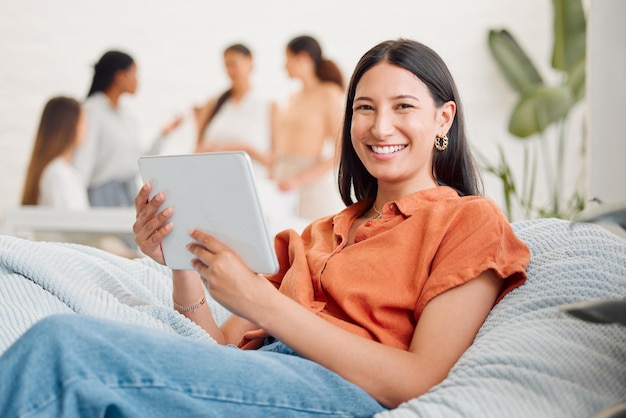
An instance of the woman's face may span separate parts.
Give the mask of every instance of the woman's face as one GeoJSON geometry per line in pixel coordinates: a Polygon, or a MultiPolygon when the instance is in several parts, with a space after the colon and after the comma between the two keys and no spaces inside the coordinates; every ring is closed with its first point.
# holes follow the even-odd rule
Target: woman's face
{"type": "Polygon", "coordinates": [[[307,71],[307,67],[313,67],[313,61],[308,53],[304,52],[295,53],[288,48],[287,47],[285,54],[286,61],[285,62],[285,66],[287,73],[290,78],[299,78],[307,71]]]}
{"type": "Polygon", "coordinates": [[[370,174],[378,179],[379,186],[391,185],[402,188],[404,194],[436,186],[432,171],[432,162],[435,137],[447,133],[454,117],[455,107],[454,102],[447,102],[442,107],[437,107],[426,85],[411,72],[383,61],[366,71],[356,86],[351,127],[352,144],[357,154],[370,174]]]}
{"type": "Polygon", "coordinates": [[[293,78],[295,77],[297,64],[296,56],[293,52],[288,49],[287,49],[285,53],[285,68],[289,78],[293,78]]]}
{"type": "Polygon", "coordinates": [[[134,94],[137,90],[138,84],[137,71],[137,67],[135,63],[132,63],[127,69],[118,71],[116,74],[116,81],[124,93],[134,94]]]}
{"type": "Polygon", "coordinates": [[[227,74],[230,79],[232,84],[235,85],[244,82],[248,82],[253,66],[252,57],[236,51],[229,51],[224,54],[224,64],[227,74]]]}

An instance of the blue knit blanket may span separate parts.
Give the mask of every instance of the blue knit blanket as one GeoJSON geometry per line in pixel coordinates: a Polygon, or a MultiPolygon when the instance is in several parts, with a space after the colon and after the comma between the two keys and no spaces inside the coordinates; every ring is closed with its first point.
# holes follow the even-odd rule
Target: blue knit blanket
{"type": "MultiPolygon", "coordinates": [[[[196,324],[172,309],[171,295],[172,287],[170,270],[146,258],[133,260],[120,257],[91,247],[73,244],[59,243],[35,242],[8,236],[0,236],[0,353],[4,352],[8,346],[38,320],[52,314],[72,312],[146,326],[209,342],[213,339],[196,324]]],[[[213,301],[209,300],[211,308],[215,310],[218,321],[223,321],[228,314],[213,301]]]]}

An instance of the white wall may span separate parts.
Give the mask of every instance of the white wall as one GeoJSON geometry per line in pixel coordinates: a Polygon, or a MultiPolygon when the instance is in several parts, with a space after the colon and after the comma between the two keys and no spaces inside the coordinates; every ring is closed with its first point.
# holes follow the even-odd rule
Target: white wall
{"type": "Polygon", "coordinates": [[[590,163],[589,196],[594,197],[605,203],[626,202],[626,140],[624,136],[626,132],[626,48],[624,42],[626,38],[626,2],[622,0],[592,0],[589,19],[588,76],[588,97],[590,129],[590,163]]]}
{"type": "MultiPolygon", "coordinates": [[[[161,0],[54,0],[0,0],[0,194],[0,211],[18,204],[24,175],[38,119],[45,101],[53,95],[66,94],[81,98],[86,94],[92,74],[90,66],[109,48],[124,49],[135,57],[139,65],[140,91],[130,101],[139,117],[145,141],[151,138],[170,117],[219,92],[228,85],[220,62],[222,49],[232,42],[241,41],[251,46],[256,57],[256,84],[264,93],[280,98],[295,87],[287,78],[283,68],[285,44],[295,35],[310,34],[320,39],[327,56],[335,60],[348,77],[358,58],[375,43],[388,38],[409,37],[422,41],[435,49],[447,62],[457,81],[466,108],[471,138],[477,148],[496,158],[495,142],[508,141],[513,152],[518,145],[506,131],[508,117],[516,97],[504,80],[488,51],[487,30],[504,27],[510,29],[542,70],[547,70],[552,46],[552,8],[549,0],[401,0],[390,2],[375,0],[329,0],[307,1],[281,0],[241,0],[237,1],[183,0],[176,2],[161,0]]],[[[499,182],[487,178],[487,195],[499,200],[499,182]]]]}

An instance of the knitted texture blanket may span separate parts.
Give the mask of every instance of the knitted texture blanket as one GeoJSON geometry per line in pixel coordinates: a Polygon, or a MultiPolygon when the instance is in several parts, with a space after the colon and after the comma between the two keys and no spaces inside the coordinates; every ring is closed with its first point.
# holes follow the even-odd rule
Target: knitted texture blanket
{"type": "MultiPolygon", "coordinates": [[[[170,270],[148,259],[129,260],[91,247],[64,243],[35,242],[7,236],[0,236],[0,353],[4,352],[9,345],[39,319],[57,313],[75,313],[96,316],[158,329],[209,342],[213,340],[205,331],[172,308],[171,294],[172,288],[170,270]]],[[[209,305],[216,313],[218,323],[229,314],[209,298],[209,305]]]]}

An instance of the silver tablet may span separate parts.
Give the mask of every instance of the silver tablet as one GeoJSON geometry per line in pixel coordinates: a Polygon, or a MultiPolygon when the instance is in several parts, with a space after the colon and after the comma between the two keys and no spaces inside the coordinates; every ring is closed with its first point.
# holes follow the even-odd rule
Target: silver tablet
{"type": "Polygon", "coordinates": [[[246,152],[220,152],[213,153],[140,157],[138,161],[139,169],[144,183],[150,181],[153,185],[150,198],[161,191],[165,192],[166,199],[160,208],[172,207],[174,211],[171,221],[174,226],[172,230],[164,239],[162,245],[166,265],[173,269],[192,270],[191,261],[194,257],[185,247],[192,241],[188,231],[195,228],[203,230],[212,235],[234,250],[250,269],[258,273],[274,273],[278,271],[278,262],[257,193],[250,158],[246,152]]]}

